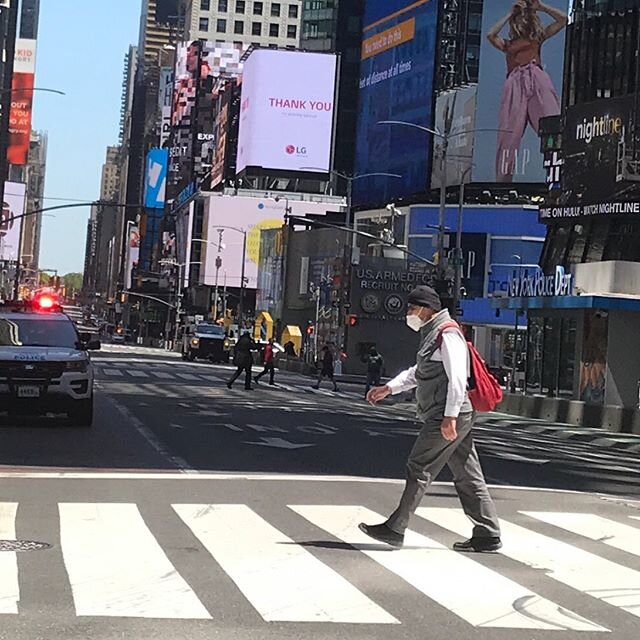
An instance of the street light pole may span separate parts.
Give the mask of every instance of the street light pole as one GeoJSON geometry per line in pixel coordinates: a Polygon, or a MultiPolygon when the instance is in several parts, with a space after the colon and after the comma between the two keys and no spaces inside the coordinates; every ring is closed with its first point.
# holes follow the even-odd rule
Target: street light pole
{"type": "Polygon", "coordinates": [[[461,292],[463,259],[462,250],[463,211],[464,207],[465,181],[468,174],[472,169],[472,166],[468,166],[462,173],[459,191],[459,199],[456,238],[456,245],[454,269],[455,269],[453,300],[453,318],[457,320],[461,292]]]}

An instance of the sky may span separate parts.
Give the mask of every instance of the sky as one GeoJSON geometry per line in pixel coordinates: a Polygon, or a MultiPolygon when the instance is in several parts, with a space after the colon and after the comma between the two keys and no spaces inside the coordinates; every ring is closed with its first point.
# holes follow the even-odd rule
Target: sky
{"type": "MultiPolygon", "coordinates": [[[[124,58],[130,44],[137,45],[141,6],[141,0],[41,0],[36,73],[36,86],[64,91],[65,96],[40,92],[34,94],[33,129],[49,133],[45,193],[45,206],[65,204],[57,199],[88,201],[98,200],[100,193],[101,170],[107,146],[117,144],[118,140],[124,58]]],[[[57,269],[61,274],[83,271],[86,236],[86,224],[90,211],[88,207],[56,211],[43,219],[40,260],[40,268],[57,269]]]]}

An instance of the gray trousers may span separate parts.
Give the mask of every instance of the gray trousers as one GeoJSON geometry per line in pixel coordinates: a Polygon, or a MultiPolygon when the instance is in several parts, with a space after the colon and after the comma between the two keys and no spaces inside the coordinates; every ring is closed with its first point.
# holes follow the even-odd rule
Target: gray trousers
{"type": "Polygon", "coordinates": [[[496,510],[488,490],[473,440],[472,427],[475,420],[475,413],[466,413],[459,416],[457,422],[458,438],[451,443],[442,437],[439,422],[431,422],[424,424],[411,451],[407,465],[407,476],[405,488],[398,507],[387,521],[387,525],[395,532],[403,534],[408,526],[411,516],[419,505],[427,489],[447,464],[453,475],[454,485],[465,513],[474,525],[472,536],[477,537],[500,537],[500,528],[496,510]]]}

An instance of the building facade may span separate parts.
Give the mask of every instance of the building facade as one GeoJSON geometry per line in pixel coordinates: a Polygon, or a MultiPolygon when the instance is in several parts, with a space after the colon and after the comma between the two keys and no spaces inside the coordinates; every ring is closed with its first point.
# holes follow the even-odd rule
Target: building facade
{"type": "MultiPolygon", "coordinates": [[[[305,50],[339,54],[339,74],[337,92],[338,97],[334,149],[333,154],[335,170],[349,175],[353,174],[353,151],[355,147],[360,65],[362,21],[364,0],[316,0],[312,1],[306,0],[302,3],[301,27],[302,31],[300,47],[305,50]]],[[[343,191],[347,185],[341,184],[343,191]]]]}
{"type": "Polygon", "coordinates": [[[550,191],[539,213],[548,230],[539,269],[513,280],[508,296],[498,302],[500,307],[521,310],[529,317],[523,397],[517,401],[521,411],[592,426],[608,426],[620,430],[632,429],[633,412],[639,405],[640,362],[636,355],[640,344],[636,328],[640,315],[640,146],[637,128],[640,70],[637,63],[637,43],[640,36],[640,9],[637,2],[581,0],[575,3],[567,32],[563,111],[559,117],[543,121],[541,131],[550,191]]]}
{"type": "Polygon", "coordinates": [[[100,192],[100,200],[106,202],[112,201],[116,203],[119,199],[120,185],[120,162],[121,150],[119,146],[109,146],[107,149],[105,162],[102,168],[102,172],[100,192]]]}
{"type": "Polygon", "coordinates": [[[280,2],[249,0],[187,0],[185,14],[185,39],[201,39],[215,41],[237,42],[253,46],[284,48],[298,48],[300,42],[302,5],[302,0],[289,0],[280,2]]]}
{"type": "MultiPolygon", "coordinates": [[[[48,138],[45,132],[31,132],[28,163],[24,168],[24,175],[27,187],[25,209],[27,211],[36,211],[43,208],[46,171],[47,148],[48,138]]],[[[25,217],[23,224],[21,252],[21,260],[23,268],[21,280],[23,284],[38,286],[38,275],[42,220],[42,213],[25,217]]]]}

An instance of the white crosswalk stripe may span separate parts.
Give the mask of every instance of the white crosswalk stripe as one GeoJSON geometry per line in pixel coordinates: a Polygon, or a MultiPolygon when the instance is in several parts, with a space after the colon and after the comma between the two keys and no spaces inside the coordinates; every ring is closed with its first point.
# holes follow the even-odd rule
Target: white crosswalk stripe
{"type": "Polygon", "coordinates": [[[613,521],[594,514],[550,512],[522,512],[528,516],[566,530],[577,535],[581,535],[595,541],[600,541],[605,544],[629,553],[640,556],[640,529],[613,521]]]}
{"type": "MultiPolygon", "coordinates": [[[[640,572],[605,559],[562,541],[557,540],[506,521],[500,521],[505,543],[502,553],[513,560],[527,565],[534,569],[543,570],[551,578],[581,592],[589,595],[640,618],[640,572]]],[[[468,531],[468,522],[462,511],[453,509],[433,508],[419,508],[416,514],[462,536],[468,531]]]]}
{"type": "MultiPolygon", "coordinates": [[[[591,633],[616,630],[616,621],[625,616],[640,617],[640,578],[637,537],[639,516],[633,517],[634,525],[590,513],[522,511],[516,526],[510,518],[502,522],[505,557],[525,567],[504,576],[507,559],[456,553],[434,538],[408,530],[403,549],[394,551],[369,539],[356,527],[360,521],[381,522],[382,516],[363,506],[308,504],[284,506],[271,520],[244,504],[171,504],[172,514],[163,520],[163,535],[157,538],[154,527],[134,503],[58,503],[60,544],[45,553],[60,555],[66,576],[46,576],[53,586],[69,584],[76,616],[190,620],[217,620],[223,612],[211,609],[211,594],[200,592],[203,583],[191,584],[175,548],[198,545],[204,563],[214,561],[236,586],[215,585],[234,592],[215,594],[234,608],[244,599],[266,623],[300,623],[396,625],[408,624],[386,584],[371,582],[370,564],[404,582],[412,598],[423,598],[425,608],[436,607],[472,628],[591,633]],[[579,547],[585,537],[606,551],[605,545],[630,554],[626,566],[579,547]],[[568,607],[569,590],[554,590],[552,599],[545,594],[550,578],[574,589],[578,603],[568,607]],[[318,529],[327,533],[326,550],[317,552],[309,547],[324,545],[304,541],[318,539],[318,529]],[[613,613],[601,621],[606,610],[587,606],[590,597],[609,605],[613,613]],[[543,535],[534,529],[549,525],[558,535],[543,535]],[[332,552],[334,538],[345,544],[344,551],[332,552]],[[161,541],[172,539],[171,553],[163,549],[161,541]],[[287,532],[296,517],[295,535],[287,532]],[[190,539],[181,543],[175,532],[190,539]],[[588,612],[589,620],[577,612],[588,612]]],[[[19,565],[15,551],[0,552],[0,615],[22,615],[20,605],[34,594],[20,594],[21,572],[38,570],[32,563],[19,565]]],[[[445,529],[465,536],[471,526],[460,509],[420,508],[418,526],[445,529]]],[[[0,540],[14,540],[21,527],[19,504],[0,501],[0,540]]]]}
{"type": "MultiPolygon", "coordinates": [[[[18,614],[19,588],[17,556],[15,552],[2,552],[0,555],[0,614],[18,614]]],[[[14,503],[0,503],[0,540],[14,540],[16,536],[15,527],[15,522],[18,504],[14,503]]]]}
{"type": "Polygon", "coordinates": [[[95,504],[65,503],[59,505],[61,542],[63,555],[70,581],[77,615],[88,616],[196,619],[207,619],[211,617],[198,598],[175,569],[144,522],[135,504],[95,504]]]}
{"type": "Polygon", "coordinates": [[[174,509],[201,542],[216,559],[246,597],[266,621],[297,622],[390,623],[399,622],[370,600],[338,574],[264,520],[245,505],[193,505],[174,505],[174,509]]]}
{"type": "Polygon", "coordinates": [[[386,549],[370,550],[371,539],[356,528],[359,521],[380,522],[384,519],[368,509],[349,506],[290,506],[293,510],[332,535],[360,549],[366,555],[403,579],[416,589],[476,627],[592,631],[607,630],[545,599],[498,573],[477,563],[468,557],[448,549],[435,541],[411,531],[405,537],[405,547],[398,553],[389,553],[386,549]]]}

